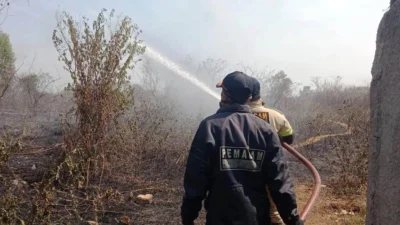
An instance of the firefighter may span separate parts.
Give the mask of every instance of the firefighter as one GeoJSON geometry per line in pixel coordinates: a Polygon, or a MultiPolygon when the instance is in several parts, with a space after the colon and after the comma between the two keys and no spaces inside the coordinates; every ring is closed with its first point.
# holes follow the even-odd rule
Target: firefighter
{"type": "MultiPolygon", "coordinates": [[[[252,99],[248,104],[251,108],[253,114],[261,118],[273,126],[273,127],[278,134],[281,141],[285,142],[290,145],[294,142],[294,135],[293,130],[290,124],[286,118],[283,114],[273,109],[264,107],[264,103],[261,98],[260,93],[260,83],[256,78],[252,77],[253,82],[252,95],[252,99]]],[[[270,198],[271,207],[270,209],[270,213],[272,225],[285,225],[279,214],[275,204],[270,198]]]]}
{"type": "Polygon", "coordinates": [[[249,104],[253,113],[257,116],[263,119],[273,126],[278,133],[280,140],[290,145],[294,143],[294,135],[292,127],[287,119],[284,114],[274,109],[265,107],[260,95],[260,85],[259,81],[255,78],[251,77],[253,81],[252,95],[252,99],[249,104]]]}
{"type": "Polygon", "coordinates": [[[193,225],[202,207],[202,201],[205,200],[204,205],[206,212],[206,225],[229,225],[233,224],[254,225],[266,225],[271,224],[269,199],[265,186],[267,185],[280,214],[285,223],[289,225],[302,225],[303,221],[299,217],[293,181],[287,167],[278,135],[274,128],[265,121],[252,114],[248,104],[251,99],[253,82],[251,78],[243,73],[236,71],[227,75],[222,81],[221,106],[215,114],[208,117],[201,122],[195,135],[190,150],[184,176],[184,194],[181,209],[182,225],[193,225]]]}

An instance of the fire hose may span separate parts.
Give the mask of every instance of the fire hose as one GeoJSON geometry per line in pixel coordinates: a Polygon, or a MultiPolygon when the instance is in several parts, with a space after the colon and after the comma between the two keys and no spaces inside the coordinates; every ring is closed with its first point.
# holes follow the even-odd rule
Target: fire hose
{"type": "Polygon", "coordinates": [[[302,155],[296,150],[292,147],[286,143],[282,143],[282,146],[293,155],[298,159],[309,169],[313,176],[314,180],[314,188],[310,197],[303,209],[303,210],[300,215],[300,218],[304,221],[314,204],[320,192],[321,186],[321,179],[319,174],[315,167],[302,155]]]}

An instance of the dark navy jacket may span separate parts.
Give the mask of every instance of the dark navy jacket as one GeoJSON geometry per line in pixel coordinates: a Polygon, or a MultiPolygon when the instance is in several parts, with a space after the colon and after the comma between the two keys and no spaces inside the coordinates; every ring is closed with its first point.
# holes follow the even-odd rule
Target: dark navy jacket
{"type": "Polygon", "coordinates": [[[289,225],[296,224],[299,220],[294,186],[289,174],[278,135],[271,125],[251,113],[250,106],[235,104],[218,109],[217,113],[203,120],[200,125],[195,135],[188,158],[184,179],[184,186],[185,192],[181,209],[182,224],[192,224],[197,217],[202,206],[202,202],[205,198],[205,208],[207,212],[207,225],[265,225],[270,224],[268,196],[266,190],[267,185],[280,214],[285,223],[289,225]]]}

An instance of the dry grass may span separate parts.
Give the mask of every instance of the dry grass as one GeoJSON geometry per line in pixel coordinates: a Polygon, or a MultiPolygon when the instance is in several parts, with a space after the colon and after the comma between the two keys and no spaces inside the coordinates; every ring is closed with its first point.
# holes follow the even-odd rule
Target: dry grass
{"type": "MultiPolygon", "coordinates": [[[[33,183],[23,184],[24,180],[29,181],[29,178],[17,178],[19,187],[24,193],[13,192],[17,189],[10,179],[7,184],[14,195],[8,195],[9,217],[15,213],[27,223],[34,221],[57,221],[61,223],[68,221],[74,224],[84,224],[89,220],[96,220],[103,224],[115,224],[124,216],[128,217],[132,224],[146,225],[157,224],[180,224],[179,209],[183,192],[182,187],[182,180],[187,151],[200,118],[186,117],[180,113],[180,109],[169,103],[166,96],[153,93],[153,89],[145,89],[135,92],[135,106],[124,115],[117,124],[112,126],[109,132],[116,132],[107,146],[109,154],[101,183],[95,176],[92,180],[93,184],[86,189],[77,189],[61,185],[53,191],[48,191],[53,184],[44,189],[39,185],[44,177],[39,177],[39,182],[32,188],[33,183]],[[154,202],[150,204],[141,204],[134,199],[138,194],[154,194],[154,202]],[[23,196],[31,201],[12,198],[16,196],[23,196]]],[[[348,163],[353,161],[345,161],[337,167],[331,166],[333,161],[338,153],[354,153],[346,150],[367,134],[361,129],[362,123],[357,122],[360,126],[353,129],[351,135],[335,137],[324,137],[329,132],[346,133],[344,126],[331,121],[338,118],[338,114],[320,112],[308,117],[310,127],[317,128],[304,131],[303,140],[299,140],[298,149],[313,162],[321,173],[323,181],[328,187],[322,189],[321,195],[308,218],[308,224],[344,224],[354,225],[363,223],[365,212],[365,199],[362,190],[351,184],[345,193],[338,193],[338,190],[348,184],[348,180],[337,179],[331,182],[343,168],[357,168],[348,163]],[[341,214],[342,210],[355,214],[341,214]],[[316,138],[310,135],[323,135],[316,138]],[[339,138],[346,138],[346,142],[339,138]]],[[[35,161],[39,171],[43,171],[47,154],[27,154],[43,150],[40,146],[36,148],[22,148],[18,154],[12,153],[8,166],[18,176],[31,167],[35,161]],[[21,169],[17,169],[17,161],[24,165],[21,169]]],[[[310,179],[308,171],[294,159],[288,158],[297,183],[298,201],[301,209],[311,192],[309,181],[303,177],[310,179]]],[[[365,146],[354,154],[347,155],[349,159],[360,156],[365,146]]],[[[342,174],[350,176],[353,170],[348,169],[342,174]]],[[[204,222],[204,211],[197,222],[204,222]]],[[[353,107],[350,111],[360,115],[353,107]]],[[[26,136],[20,140],[30,140],[26,136]]],[[[52,137],[52,133],[47,133],[48,137],[52,137]]],[[[353,124],[343,119],[346,124],[353,124]]],[[[330,110],[334,112],[340,112],[340,110],[330,110]]],[[[302,132],[299,127],[296,132],[302,132]]],[[[346,115],[353,115],[347,111],[346,115]]]]}
{"type": "MultiPolygon", "coordinates": [[[[9,213],[6,217],[21,218],[27,223],[34,221],[57,221],[61,223],[68,221],[74,224],[84,224],[89,220],[96,220],[103,224],[117,224],[123,215],[128,217],[132,224],[180,224],[179,209],[183,192],[182,187],[182,180],[187,151],[200,118],[185,117],[176,106],[168,102],[168,97],[154,93],[154,89],[145,88],[135,92],[135,106],[122,116],[118,123],[112,126],[109,132],[115,132],[113,138],[107,145],[109,155],[107,159],[102,181],[93,176],[92,185],[85,189],[76,189],[62,185],[57,187],[55,192],[47,190],[55,184],[46,187],[41,187],[43,176],[36,180],[36,186],[30,179],[19,176],[31,168],[34,162],[38,166],[37,171],[44,171],[45,160],[49,154],[38,154],[43,148],[39,146],[27,148],[26,141],[34,144],[36,139],[23,135],[22,148],[18,153],[11,152],[8,167],[18,176],[9,180],[7,185],[13,195],[8,195],[9,213]],[[134,199],[138,194],[154,194],[154,202],[150,204],[141,204],[134,199]],[[13,183],[14,179],[18,181],[18,193],[13,183]],[[22,196],[29,201],[14,197],[22,196]]],[[[320,108],[320,112],[308,117],[309,127],[314,127],[304,131],[303,140],[299,140],[298,149],[313,162],[321,173],[323,181],[328,187],[322,189],[321,195],[308,218],[308,224],[344,224],[354,225],[363,223],[365,214],[365,199],[363,191],[353,184],[349,185],[345,193],[337,193],[341,188],[349,184],[348,180],[333,179],[330,183],[331,178],[341,178],[336,174],[349,175],[359,166],[349,163],[354,161],[336,161],[337,153],[353,153],[345,155],[348,159],[358,159],[367,146],[363,146],[357,151],[346,151],[349,147],[354,146],[363,141],[366,134],[361,128],[363,119],[353,120],[359,126],[355,128],[350,120],[340,120],[353,127],[351,135],[335,137],[323,136],[329,133],[346,133],[344,126],[331,121],[340,116],[340,110],[331,110],[330,114],[320,108]],[[332,167],[332,160],[342,163],[336,167],[332,167]],[[342,210],[355,214],[341,214],[342,210]],[[323,135],[316,138],[311,135],[323,135]],[[342,168],[348,168],[345,172],[342,168]]],[[[294,159],[288,158],[297,183],[298,201],[301,209],[311,192],[309,181],[308,171],[294,159]]],[[[361,110],[364,106],[348,108],[345,114],[348,118],[355,114],[361,115],[357,108],[361,110]]],[[[204,211],[197,222],[204,222],[204,211]]],[[[52,137],[52,130],[45,135],[52,137]]],[[[302,132],[300,125],[296,132],[302,132]]],[[[8,114],[10,119],[14,115],[8,114]]],[[[33,121],[38,117],[31,117],[33,121]]]]}
{"type": "MultiPolygon", "coordinates": [[[[178,107],[168,96],[159,91],[157,72],[147,64],[143,67],[142,87],[137,85],[133,93],[127,81],[126,70],[115,67],[119,62],[120,52],[114,49],[121,37],[117,34],[111,42],[91,43],[102,34],[101,25],[104,19],[101,14],[95,26],[98,32],[91,33],[91,38],[84,39],[75,27],[76,23],[68,16],[57,25],[69,27],[72,32],[62,33],[60,37],[55,36],[54,42],[75,81],[68,91],[52,94],[36,90],[32,92],[31,83],[26,88],[27,79],[23,79],[25,87],[16,80],[11,84],[13,88],[5,94],[0,109],[0,122],[2,134],[0,141],[0,167],[2,176],[0,180],[0,214],[1,224],[18,224],[22,219],[27,224],[87,224],[88,220],[106,224],[121,224],[121,218],[130,219],[130,224],[140,225],[163,224],[180,224],[180,206],[183,193],[182,180],[187,154],[194,132],[204,115],[186,115],[183,108],[178,107]],[[136,195],[152,193],[155,199],[150,205],[137,201],[136,195]],[[68,53],[78,58],[63,58],[66,49],[62,42],[77,45],[68,53]],[[77,107],[72,117],[65,113],[73,106],[77,107]],[[97,48],[102,44],[110,46],[117,52],[109,51],[105,48],[97,48]],[[104,58],[98,65],[92,58],[104,58]],[[74,68],[79,65],[77,78],[74,68]],[[64,35],[71,35],[70,40],[64,35]],[[96,52],[95,57],[90,51],[96,52]]],[[[285,112],[296,132],[298,150],[311,160],[321,173],[325,186],[316,205],[309,216],[307,224],[347,224],[352,225],[363,224],[365,213],[365,192],[366,154],[369,130],[364,128],[369,125],[367,93],[352,87],[346,87],[336,80],[330,83],[315,80],[317,88],[306,95],[294,96],[285,96],[285,101],[280,110],[285,112]],[[360,175],[355,180],[354,174],[360,175]]],[[[298,202],[301,210],[311,192],[309,172],[294,159],[288,156],[289,164],[297,183],[298,202]]],[[[131,30],[127,19],[121,35],[134,31],[136,27],[131,30]]],[[[204,222],[204,211],[197,222],[204,222]]],[[[225,61],[217,61],[216,65],[225,65],[225,61]]],[[[129,46],[130,51],[134,51],[135,46],[129,46]]],[[[90,30],[90,26],[84,23],[85,27],[90,30]]],[[[212,72],[213,80],[217,74],[212,72]]]]}

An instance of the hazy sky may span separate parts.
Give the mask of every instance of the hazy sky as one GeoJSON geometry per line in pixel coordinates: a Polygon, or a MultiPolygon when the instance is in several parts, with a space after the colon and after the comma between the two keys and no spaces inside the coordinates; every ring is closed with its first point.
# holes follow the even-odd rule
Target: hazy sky
{"type": "Polygon", "coordinates": [[[144,32],[142,37],[146,43],[173,59],[181,59],[189,54],[194,58],[203,59],[209,57],[225,59],[233,64],[239,62],[262,67],[267,66],[272,69],[284,69],[293,80],[307,85],[311,76],[343,76],[347,83],[366,83],[370,81],[370,71],[375,49],[375,41],[378,24],[389,4],[389,0],[254,0],[250,1],[226,0],[204,0],[200,1],[166,0],[85,0],[81,1],[75,0],[14,0],[2,27],[4,31],[10,34],[19,65],[24,61],[23,72],[28,69],[35,55],[34,69],[47,71],[53,74],[59,74],[66,82],[67,76],[57,61],[57,54],[51,40],[52,31],[55,27],[55,14],[57,10],[66,10],[74,16],[95,16],[102,8],[113,9],[132,18],[144,32]]]}

